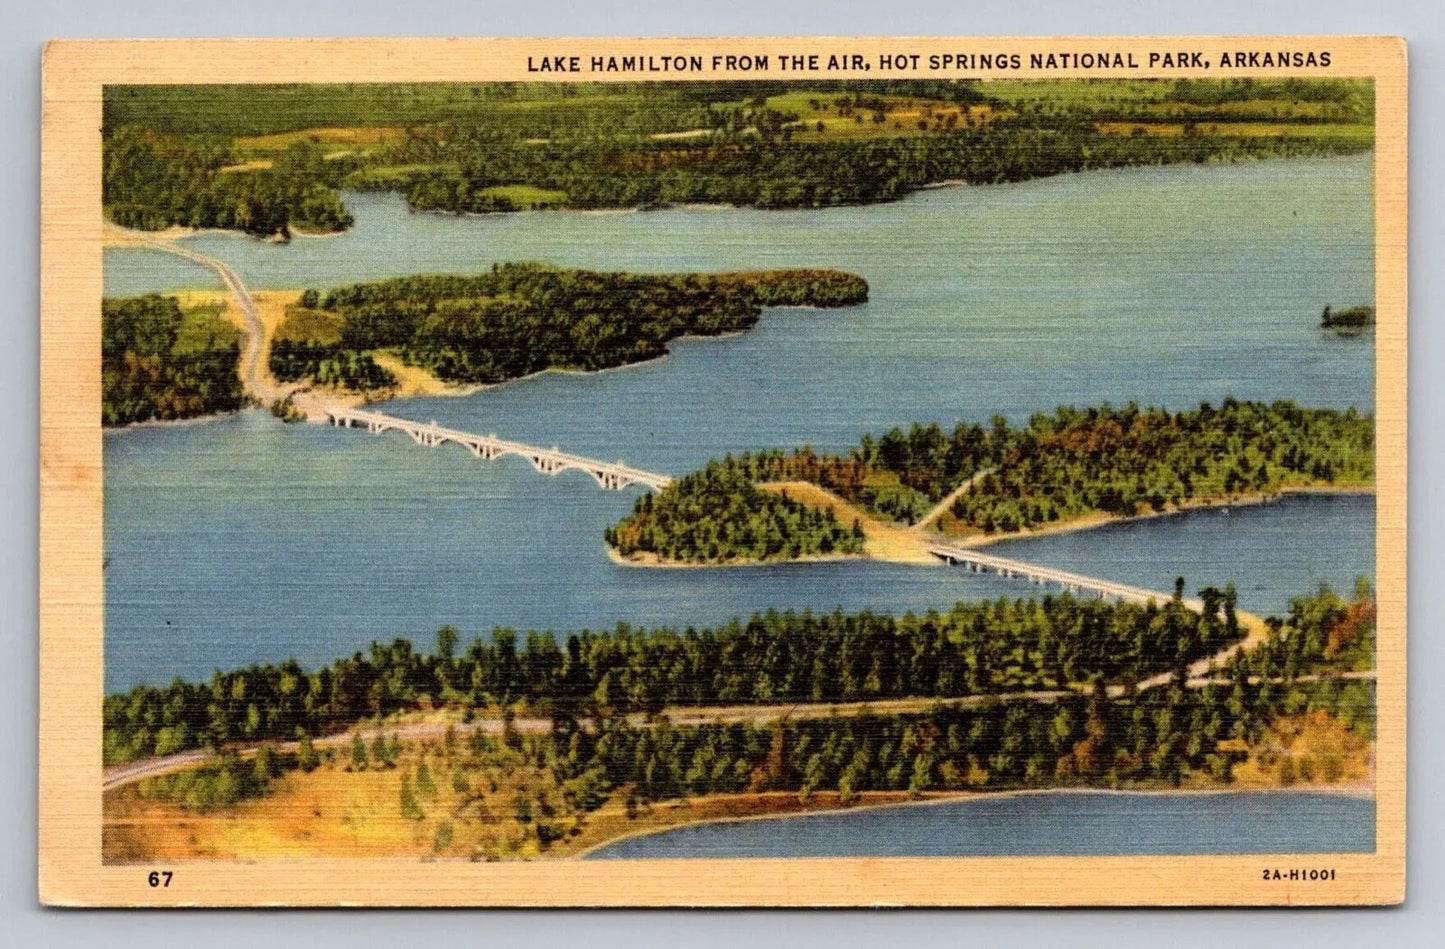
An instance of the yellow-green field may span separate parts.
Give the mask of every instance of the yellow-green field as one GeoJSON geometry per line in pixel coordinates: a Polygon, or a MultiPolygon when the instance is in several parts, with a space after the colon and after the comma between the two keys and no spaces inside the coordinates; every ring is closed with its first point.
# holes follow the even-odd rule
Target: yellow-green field
{"type": "Polygon", "coordinates": [[[178,353],[188,353],[201,352],[239,344],[240,332],[225,316],[225,304],[221,302],[188,304],[183,300],[183,320],[179,329],[174,351],[178,353]]]}
{"type": "Polygon", "coordinates": [[[257,152],[280,151],[297,144],[316,144],[339,145],[360,148],[390,145],[404,140],[408,134],[408,129],[394,126],[347,126],[343,127],[319,127],[266,135],[242,137],[235,139],[234,146],[242,152],[257,152]]]}
{"type": "Polygon", "coordinates": [[[484,194],[508,200],[517,208],[528,209],[543,205],[560,205],[566,203],[568,195],[565,191],[547,189],[525,184],[509,184],[490,187],[484,190],[484,194]]]}

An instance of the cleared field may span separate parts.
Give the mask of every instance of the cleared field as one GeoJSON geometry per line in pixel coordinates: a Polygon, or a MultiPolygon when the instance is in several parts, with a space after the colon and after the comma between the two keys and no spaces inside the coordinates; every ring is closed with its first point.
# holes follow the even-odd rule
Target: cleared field
{"type": "Polygon", "coordinates": [[[242,137],[235,139],[235,147],[242,152],[259,152],[283,150],[297,144],[332,144],[359,147],[372,147],[393,144],[404,140],[408,134],[408,128],[392,126],[350,126],[346,127],[318,127],[265,135],[242,137]]]}
{"type": "Polygon", "coordinates": [[[226,306],[221,294],[176,294],[181,300],[183,317],[173,351],[177,353],[194,353],[223,348],[240,343],[240,331],[226,316],[226,306]]]}
{"type": "Polygon", "coordinates": [[[334,344],[340,341],[342,327],[345,321],[341,315],[324,310],[310,309],[295,305],[286,307],[284,318],[276,330],[274,339],[295,342],[307,342],[323,344],[334,344]]]}
{"type": "MultiPolygon", "coordinates": [[[[899,96],[868,95],[863,97],[867,104],[858,104],[853,96],[835,92],[800,91],[769,97],[766,101],[768,108],[800,117],[792,125],[792,136],[795,141],[813,142],[865,138],[892,138],[917,135],[949,129],[983,126],[1005,114],[985,105],[964,105],[938,100],[899,96]]],[[[744,103],[728,103],[735,108],[744,103]]]]}
{"type": "Polygon", "coordinates": [[[565,191],[547,189],[525,184],[509,184],[486,188],[483,193],[492,196],[506,199],[519,208],[527,209],[545,205],[561,205],[566,203],[568,196],[565,191]]]}

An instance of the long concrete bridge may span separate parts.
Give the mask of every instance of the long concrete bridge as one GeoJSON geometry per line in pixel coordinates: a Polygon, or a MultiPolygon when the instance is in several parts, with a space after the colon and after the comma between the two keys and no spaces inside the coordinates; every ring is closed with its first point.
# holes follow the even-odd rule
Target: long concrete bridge
{"type": "MultiPolygon", "coordinates": [[[[1065,592],[1094,594],[1100,598],[1142,604],[1153,602],[1160,605],[1173,598],[1171,594],[1109,581],[985,553],[975,548],[942,544],[929,546],[929,553],[949,564],[965,566],[975,572],[992,572],[1001,576],[1025,579],[1037,584],[1052,583],[1061,586],[1065,592]]],[[[1187,608],[1200,613],[1204,608],[1203,600],[1185,597],[1182,601],[1187,608]]]]}
{"type": "Polygon", "coordinates": [[[546,449],[498,438],[495,434],[483,436],[438,426],[437,422],[421,423],[402,419],[380,413],[342,407],[328,407],[324,410],[331,425],[348,428],[365,427],[372,435],[393,430],[403,432],[418,444],[434,447],[450,442],[464,446],[480,459],[491,460],[506,455],[524,457],[540,474],[555,475],[567,470],[585,471],[605,490],[620,490],[633,485],[643,485],[654,490],[661,490],[671,483],[672,477],[627,466],[624,462],[609,463],[563,452],[556,448],[546,449]]]}

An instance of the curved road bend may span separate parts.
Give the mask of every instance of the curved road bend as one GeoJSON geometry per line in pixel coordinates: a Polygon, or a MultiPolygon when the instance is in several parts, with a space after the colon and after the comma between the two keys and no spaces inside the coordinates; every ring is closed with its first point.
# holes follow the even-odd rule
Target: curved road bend
{"type": "Polygon", "coordinates": [[[245,343],[240,358],[240,372],[245,388],[266,406],[288,394],[288,390],[272,385],[268,373],[263,372],[263,350],[265,338],[265,329],[254,300],[235,272],[223,261],[137,231],[124,229],[107,222],[106,228],[128,240],[156,250],[171,254],[208,268],[218,275],[235,301],[242,318],[242,327],[245,343]]]}

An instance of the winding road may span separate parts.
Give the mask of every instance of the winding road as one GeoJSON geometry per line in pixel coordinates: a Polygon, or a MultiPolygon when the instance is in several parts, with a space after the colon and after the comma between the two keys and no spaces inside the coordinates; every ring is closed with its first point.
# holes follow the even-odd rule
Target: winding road
{"type": "Polygon", "coordinates": [[[245,339],[240,358],[240,373],[245,389],[265,406],[286,397],[291,391],[276,384],[264,364],[266,330],[254,299],[231,267],[223,261],[181,246],[175,243],[106,222],[106,230],[124,242],[136,244],[177,256],[207,268],[217,274],[234,300],[241,319],[239,327],[245,339]]]}

